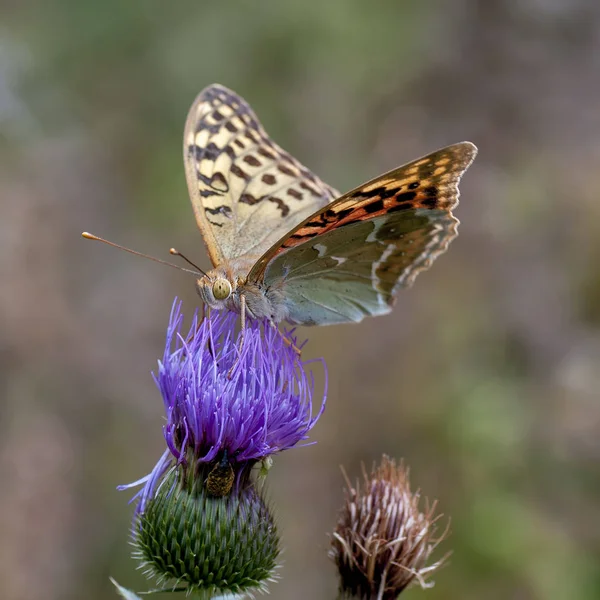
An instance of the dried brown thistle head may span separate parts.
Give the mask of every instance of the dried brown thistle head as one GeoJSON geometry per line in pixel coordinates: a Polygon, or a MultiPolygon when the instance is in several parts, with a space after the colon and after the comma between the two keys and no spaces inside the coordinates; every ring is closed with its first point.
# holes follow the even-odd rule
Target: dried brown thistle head
{"type": "Polygon", "coordinates": [[[342,597],[369,600],[393,600],[411,583],[416,582],[423,587],[430,587],[434,584],[425,580],[445,561],[446,556],[434,563],[428,564],[431,553],[448,532],[448,526],[440,535],[436,535],[436,523],[442,515],[435,516],[436,503],[426,505],[424,513],[419,510],[420,492],[411,493],[407,470],[402,462],[397,465],[395,461],[384,455],[379,466],[374,466],[369,475],[363,465],[363,485],[362,490],[359,481],[354,488],[346,475],[345,504],[340,512],[338,522],[331,539],[330,556],[337,565],[340,576],[340,589],[342,597]]]}

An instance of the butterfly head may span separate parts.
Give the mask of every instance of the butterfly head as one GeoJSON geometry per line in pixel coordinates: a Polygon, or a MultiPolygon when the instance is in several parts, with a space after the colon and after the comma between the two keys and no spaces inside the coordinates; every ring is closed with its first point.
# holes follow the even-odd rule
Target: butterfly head
{"type": "Polygon", "coordinates": [[[231,282],[220,269],[214,269],[196,281],[196,286],[198,293],[204,302],[212,308],[221,309],[226,308],[230,303],[234,288],[231,282]]]}

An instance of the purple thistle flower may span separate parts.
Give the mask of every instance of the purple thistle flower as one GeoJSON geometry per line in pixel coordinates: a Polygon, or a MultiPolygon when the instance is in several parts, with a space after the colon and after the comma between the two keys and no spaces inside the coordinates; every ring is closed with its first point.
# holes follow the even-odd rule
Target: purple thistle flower
{"type": "Polygon", "coordinates": [[[133,500],[138,500],[132,533],[136,556],[148,575],[170,588],[211,597],[216,593],[261,590],[273,579],[280,547],[276,524],[269,507],[252,478],[252,467],[259,461],[269,465],[271,455],[296,445],[306,439],[325,408],[325,396],[313,415],[312,400],[315,385],[308,363],[297,355],[295,338],[286,339],[268,323],[250,322],[244,331],[243,344],[236,330],[237,314],[216,311],[200,321],[196,310],[188,331],[184,332],[181,304],[176,298],[171,311],[164,354],[153,377],[163,397],[167,422],[163,429],[167,448],[150,474],[140,480],[121,489],[144,484],[133,500]]]}
{"type": "MultiPolygon", "coordinates": [[[[209,317],[199,321],[197,310],[186,334],[182,334],[183,320],[180,301],[176,299],[171,310],[164,353],[153,376],[163,398],[167,421],[163,429],[167,449],[149,475],[138,481],[118,489],[124,489],[144,483],[144,488],[133,498],[139,500],[136,513],[141,514],[168,471],[176,465],[192,476],[207,473],[220,464],[229,462],[236,473],[236,482],[245,481],[247,476],[237,477],[249,472],[249,467],[273,454],[292,447],[305,440],[325,408],[325,394],[317,412],[313,416],[312,401],[314,382],[312,372],[306,368],[311,361],[301,361],[296,351],[278,330],[268,324],[255,321],[247,323],[242,348],[235,330],[238,319],[237,314],[214,310],[209,317]]],[[[295,338],[287,338],[296,345],[295,338]]]]}

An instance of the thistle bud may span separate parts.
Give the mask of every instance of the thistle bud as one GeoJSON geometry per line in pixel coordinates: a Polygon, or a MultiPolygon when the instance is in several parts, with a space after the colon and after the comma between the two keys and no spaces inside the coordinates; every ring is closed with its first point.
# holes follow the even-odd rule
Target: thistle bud
{"type": "Polygon", "coordinates": [[[234,493],[217,497],[210,494],[200,478],[193,479],[187,482],[180,481],[181,471],[172,471],[163,481],[156,493],[148,502],[144,512],[139,515],[134,541],[136,549],[135,554],[148,575],[156,579],[160,587],[171,586],[191,592],[203,592],[207,597],[215,593],[240,593],[252,589],[264,589],[266,583],[273,579],[279,553],[279,538],[272,514],[254,486],[248,485],[234,493]]]}

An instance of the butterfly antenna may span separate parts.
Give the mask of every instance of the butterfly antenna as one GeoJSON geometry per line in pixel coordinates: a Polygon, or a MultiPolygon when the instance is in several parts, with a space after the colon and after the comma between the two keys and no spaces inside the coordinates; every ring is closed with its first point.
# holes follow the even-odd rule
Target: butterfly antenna
{"type": "Polygon", "coordinates": [[[138,252],[107,240],[84,231],[81,235],[86,239],[88,239],[101,242],[135,255],[151,260],[158,263],[178,269],[178,270],[196,275],[205,275],[204,271],[196,267],[191,263],[198,271],[192,271],[192,270],[183,268],[178,265],[138,252]]]}
{"type": "Polygon", "coordinates": [[[174,248],[170,248],[170,250],[169,251],[171,255],[180,257],[190,265],[196,269],[200,272],[204,274],[204,273],[199,267],[180,252],[174,248]]]}

